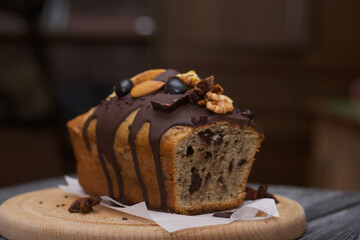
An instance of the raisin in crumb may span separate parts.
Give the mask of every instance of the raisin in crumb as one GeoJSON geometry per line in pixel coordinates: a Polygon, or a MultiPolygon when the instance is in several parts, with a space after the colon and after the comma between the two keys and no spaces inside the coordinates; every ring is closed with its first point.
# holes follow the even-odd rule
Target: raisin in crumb
{"type": "Polygon", "coordinates": [[[41,201],[39,201],[39,204],[43,204],[43,202],[41,201]]]}
{"type": "Polygon", "coordinates": [[[58,205],[57,203],[56,207],[60,207],[59,203],[58,205]]]}
{"type": "Polygon", "coordinates": [[[128,218],[127,217],[123,217],[122,220],[128,220],[128,218]]]}
{"type": "Polygon", "coordinates": [[[65,195],[64,198],[68,198],[68,195],[65,195]]]}

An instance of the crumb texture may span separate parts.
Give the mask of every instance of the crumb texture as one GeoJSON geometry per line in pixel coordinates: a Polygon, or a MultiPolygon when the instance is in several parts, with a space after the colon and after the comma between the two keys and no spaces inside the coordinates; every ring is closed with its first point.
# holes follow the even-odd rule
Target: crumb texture
{"type": "Polygon", "coordinates": [[[176,170],[177,192],[176,198],[179,208],[188,213],[203,211],[204,206],[213,206],[209,208],[217,208],[222,205],[233,205],[234,201],[239,202],[243,200],[246,183],[253,161],[261,140],[261,136],[251,128],[249,127],[224,122],[195,129],[178,143],[175,158],[176,170]]]}

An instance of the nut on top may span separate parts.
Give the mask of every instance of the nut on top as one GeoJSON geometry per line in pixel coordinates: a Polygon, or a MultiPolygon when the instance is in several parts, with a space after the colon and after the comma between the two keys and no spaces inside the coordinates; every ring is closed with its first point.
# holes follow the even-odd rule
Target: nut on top
{"type": "Polygon", "coordinates": [[[175,76],[169,78],[166,82],[160,81],[154,81],[154,78],[165,72],[165,69],[152,69],[138,74],[131,78],[122,80],[115,84],[113,93],[107,98],[115,97],[115,95],[120,98],[130,93],[131,97],[136,98],[144,96],[163,88],[166,93],[173,94],[183,94],[189,97],[189,101],[196,102],[199,106],[206,107],[208,110],[218,114],[225,114],[233,111],[233,101],[228,97],[222,94],[223,89],[219,84],[213,85],[214,76],[202,79],[197,75],[195,71],[191,70],[186,73],[180,73],[175,76]]]}

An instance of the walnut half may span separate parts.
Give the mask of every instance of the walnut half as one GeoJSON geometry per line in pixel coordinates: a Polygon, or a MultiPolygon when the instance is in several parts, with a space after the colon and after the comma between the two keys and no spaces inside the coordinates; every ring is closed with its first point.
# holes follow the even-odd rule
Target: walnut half
{"type": "Polygon", "coordinates": [[[216,102],[208,101],[205,107],[209,110],[219,114],[225,114],[233,111],[233,104],[225,100],[216,102]]]}
{"type": "Polygon", "coordinates": [[[202,100],[198,101],[198,105],[202,106],[206,106],[207,109],[213,112],[220,114],[225,114],[233,111],[233,102],[229,97],[209,91],[209,92],[206,93],[206,98],[202,100]]]}

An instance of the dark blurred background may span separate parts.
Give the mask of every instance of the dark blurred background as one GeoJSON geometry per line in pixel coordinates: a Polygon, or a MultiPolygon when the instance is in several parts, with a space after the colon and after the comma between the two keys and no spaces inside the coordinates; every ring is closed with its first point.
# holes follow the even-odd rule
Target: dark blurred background
{"type": "Polygon", "coordinates": [[[75,172],[75,161],[65,125],[69,119],[88,110],[111,92],[113,84],[120,79],[130,77],[149,68],[174,68],[183,73],[194,68],[202,78],[212,74],[239,107],[251,109],[256,114],[256,122],[264,129],[266,136],[250,176],[250,181],[257,182],[322,187],[349,190],[360,190],[360,0],[339,1],[335,0],[276,0],[272,1],[218,0],[175,1],[159,0],[0,0],[0,187],[13,184],[75,172]]]}

